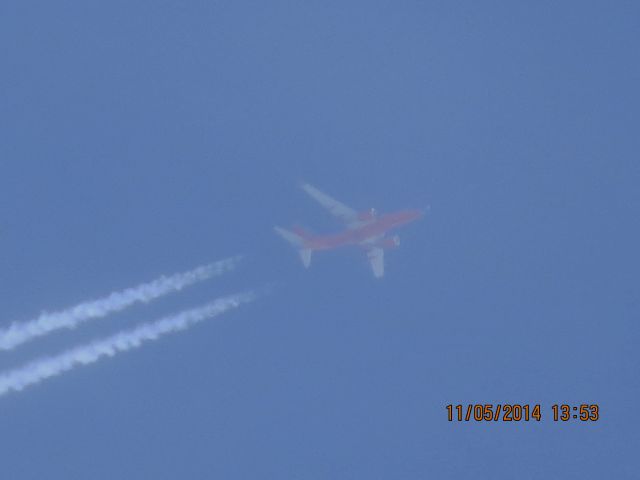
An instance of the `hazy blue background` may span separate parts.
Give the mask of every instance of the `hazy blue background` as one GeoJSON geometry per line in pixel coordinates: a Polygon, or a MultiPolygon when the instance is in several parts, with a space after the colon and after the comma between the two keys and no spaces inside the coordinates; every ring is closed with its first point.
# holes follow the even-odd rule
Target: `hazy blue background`
{"type": "Polygon", "coordinates": [[[34,1],[4,1],[0,7],[0,325],[31,318],[44,309],[55,309],[232,254],[245,253],[248,261],[235,273],[72,332],[60,333],[0,356],[1,370],[144,321],[200,304],[225,293],[278,282],[274,295],[191,330],[0,399],[0,478],[7,479],[221,478],[380,479],[456,478],[539,479],[638,478],[640,295],[638,291],[640,223],[639,152],[640,12],[637,2],[490,2],[34,1]],[[309,272],[270,227],[298,222],[323,233],[339,226],[295,187],[303,178],[356,208],[381,210],[432,205],[430,216],[400,232],[402,247],[388,254],[386,278],[374,281],[361,254],[348,251],[317,255],[309,272]],[[543,403],[545,417],[541,423],[448,423],[446,403],[543,403]],[[596,424],[554,423],[549,416],[551,403],[600,403],[602,419],[596,424]]]}

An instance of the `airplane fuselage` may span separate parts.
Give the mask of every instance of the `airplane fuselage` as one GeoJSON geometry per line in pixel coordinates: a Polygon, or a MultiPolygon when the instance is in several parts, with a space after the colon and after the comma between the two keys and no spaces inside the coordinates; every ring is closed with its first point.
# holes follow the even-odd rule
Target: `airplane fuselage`
{"type": "Polygon", "coordinates": [[[327,250],[352,245],[362,245],[381,237],[391,231],[414,221],[421,217],[423,213],[419,210],[407,210],[383,215],[361,226],[335,234],[308,237],[304,239],[305,247],[314,250],[327,250]]]}

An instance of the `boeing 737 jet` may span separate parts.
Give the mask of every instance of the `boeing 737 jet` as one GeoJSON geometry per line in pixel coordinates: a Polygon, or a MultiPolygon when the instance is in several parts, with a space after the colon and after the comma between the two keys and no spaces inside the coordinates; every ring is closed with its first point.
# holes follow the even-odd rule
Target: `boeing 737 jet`
{"type": "Polygon", "coordinates": [[[343,204],[308,184],[302,184],[301,188],[313,199],[344,223],[346,230],[340,233],[325,235],[313,235],[298,227],[288,230],[275,226],[275,231],[283,238],[296,248],[304,266],[309,268],[313,251],[337,249],[346,246],[358,246],[365,251],[375,277],[380,279],[384,274],[384,250],[397,247],[400,241],[397,235],[389,236],[389,232],[416,220],[424,214],[421,210],[406,210],[382,215],[378,215],[375,209],[359,212],[343,204]]]}

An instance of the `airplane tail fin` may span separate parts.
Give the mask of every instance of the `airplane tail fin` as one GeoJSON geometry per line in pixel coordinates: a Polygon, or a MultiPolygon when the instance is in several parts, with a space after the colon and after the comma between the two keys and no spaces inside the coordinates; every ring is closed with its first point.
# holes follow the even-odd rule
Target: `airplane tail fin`
{"type": "Polygon", "coordinates": [[[299,255],[303,264],[305,268],[309,267],[311,262],[312,250],[310,249],[300,249],[299,251],[299,255]]]}
{"type": "Polygon", "coordinates": [[[276,226],[274,228],[276,232],[284,239],[297,249],[302,262],[306,269],[309,267],[311,262],[312,250],[306,247],[305,242],[306,233],[297,227],[296,232],[294,232],[276,226]]]}

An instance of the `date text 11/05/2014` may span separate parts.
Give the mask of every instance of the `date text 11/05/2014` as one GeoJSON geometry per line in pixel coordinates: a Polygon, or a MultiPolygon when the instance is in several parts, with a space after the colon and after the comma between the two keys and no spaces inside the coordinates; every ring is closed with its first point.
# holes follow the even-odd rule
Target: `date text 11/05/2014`
{"type": "MultiPolygon", "coordinates": [[[[497,422],[542,421],[543,415],[541,404],[488,404],[446,404],[447,420],[451,422],[455,421],[464,422],[474,421],[479,422],[497,422]]],[[[594,422],[600,420],[600,409],[598,404],[552,404],[551,409],[551,417],[554,421],[566,422],[570,421],[587,422],[594,422]]]]}

